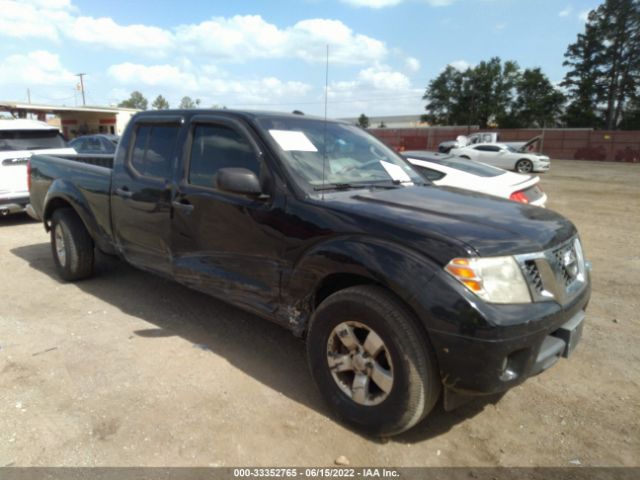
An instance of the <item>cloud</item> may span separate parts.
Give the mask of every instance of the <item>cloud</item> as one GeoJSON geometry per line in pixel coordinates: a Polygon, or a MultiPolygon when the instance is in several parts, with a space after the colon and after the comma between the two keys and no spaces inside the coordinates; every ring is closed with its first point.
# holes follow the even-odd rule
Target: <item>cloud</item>
{"type": "MultiPolygon", "coordinates": [[[[356,7],[365,7],[369,8],[378,9],[395,6],[400,4],[404,2],[404,0],[341,0],[342,2],[350,5],[356,7]]],[[[452,4],[456,0],[423,0],[423,2],[435,7],[446,6],[452,4]]]]}
{"type": "Polygon", "coordinates": [[[298,101],[311,90],[311,86],[302,82],[282,80],[272,76],[251,79],[243,78],[233,78],[227,73],[212,65],[195,66],[187,63],[181,68],[169,64],[147,65],[128,63],[113,65],[108,68],[108,74],[117,84],[148,93],[155,98],[158,91],[163,90],[166,97],[175,104],[185,94],[203,99],[203,106],[212,103],[235,104],[265,104],[285,100],[291,103],[298,101]]]}
{"type": "Polygon", "coordinates": [[[331,62],[343,64],[360,64],[382,59],[388,52],[386,45],[381,41],[355,32],[342,22],[338,20],[314,18],[300,21],[292,26],[281,29],[275,25],[267,22],[258,15],[236,16],[228,18],[216,17],[198,24],[182,25],[175,29],[176,43],[189,52],[202,52],[215,57],[235,61],[264,58],[295,58],[310,62],[324,62],[326,57],[326,45],[329,45],[331,62]]]}
{"type": "Polygon", "coordinates": [[[166,51],[171,48],[174,42],[172,33],[157,27],[141,25],[131,25],[125,26],[119,25],[110,18],[106,17],[96,18],[82,16],[74,19],[72,26],[63,32],[67,37],[80,42],[98,45],[118,50],[137,50],[150,49],[152,53],[166,51]]]}
{"type": "Polygon", "coordinates": [[[70,6],[68,1],[61,0],[55,1],[49,6],[44,6],[46,1],[26,1],[0,0],[0,31],[0,35],[18,38],[27,38],[31,37],[52,40],[59,40],[59,26],[68,24],[71,18],[68,11],[70,6]]]}
{"type": "Polygon", "coordinates": [[[357,7],[365,7],[377,9],[387,7],[394,6],[400,4],[404,0],[341,0],[345,3],[357,7]]]}
{"type": "Polygon", "coordinates": [[[58,55],[42,50],[37,50],[23,55],[19,54],[11,55],[3,59],[0,65],[0,84],[7,85],[46,86],[59,86],[64,85],[73,86],[77,81],[77,77],[71,72],[63,67],[61,63],[58,55]]]}
{"type": "Polygon", "coordinates": [[[376,90],[380,90],[388,92],[406,91],[410,88],[411,82],[407,76],[399,72],[393,71],[388,67],[383,66],[381,67],[371,67],[360,71],[358,75],[358,80],[361,85],[371,87],[376,90]]]}
{"type": "Polygon", "coordinates": [[[333,63],[346,64],[363,64],[381,60],[389,53],[383,41],[355,32],[340,20],[319,18],[306,19],[282,28],[265,20],[259,15],[237,15],[230,17],[215,17],[199,23],[178,25],[169,29],[145,24],[122,25],[107,17],[78,16],[69,0],[28,0],[24,1],[0,0],[0,36],[20,38],[39,38],[53,40],[68,39],[100,49],[111,49],[151,57],[165,57],[178,54],[203,54],[231,62],[241,62],[256,59],[271,59],[294,58],[310,62],[324,62],[326,55],[326,44],[330,46],[330,58],[333,63]]]}
{"type": "Polygon", "coordinates": [[[455,60],[457,61],[450,62],[449,65],[458,70],[462,72],[468,70],[472,65],[468,62],[464,60],[455,60]]]}
{"type": "Polygon", "coordinates": [[[405,61],[405,65],[408,70],[412,72],[417,72],[420,68],[420,64],[419,60],[413,57],[407,57],[405,61]]]}
{"type": "Polygon", "coordinates": [[[566,17],[570,15],[572,13],[573,9],[571,6],[568,6],[566,7],[557,14],[561,17],[566,17]]]}

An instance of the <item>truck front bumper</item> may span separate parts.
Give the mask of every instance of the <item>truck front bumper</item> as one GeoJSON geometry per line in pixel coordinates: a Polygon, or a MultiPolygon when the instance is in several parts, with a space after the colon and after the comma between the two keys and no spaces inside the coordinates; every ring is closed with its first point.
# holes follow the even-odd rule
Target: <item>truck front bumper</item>
{"type": "Polygon", "coordinates": [[[435,350],[443,385],[448,392],[460,395],[484,395],[502,392],[551,367],[562,357],[569,357],[580,340],[584,324],[585,312],[590,296],[590,284],[589,283],[567,304],[563,306],[555,302],[535,302],[524,305],[492,305],[487,308],[478,301],[470,302],[470,298],[458,297],[453,308],[466,320],[453,332],[453,324],[442,318],[430,318],[437,327],[429,329],[429,336],[435,350]]]}

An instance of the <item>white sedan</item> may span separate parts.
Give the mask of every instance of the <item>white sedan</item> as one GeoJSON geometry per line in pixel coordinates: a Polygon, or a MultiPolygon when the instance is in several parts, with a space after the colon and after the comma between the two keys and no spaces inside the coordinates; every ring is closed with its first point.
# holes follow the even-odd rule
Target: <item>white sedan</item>
{"type": "Polygon", "coordinates": [[[520,173],[541,172],[549,171],[550,165],[550,158],[545,155],[537,153],[521,151],[505,144],[497,143],[482,143],[451,149],[449,153],[464,158],[474,160],[501,168],[507,170],[512,170],[520,173]]]}
{"type": "Polygon", "coordinates": [[[544,207],[547,200],[547,196],[538,185],[540,180],[539,176],[532,176],[513,173],[482,163],[461,159],[450,154],[422,151],[406,151],[401,153],[420,174],[436,185],[454,187],[496,196],[527,204],[544,207]]]}

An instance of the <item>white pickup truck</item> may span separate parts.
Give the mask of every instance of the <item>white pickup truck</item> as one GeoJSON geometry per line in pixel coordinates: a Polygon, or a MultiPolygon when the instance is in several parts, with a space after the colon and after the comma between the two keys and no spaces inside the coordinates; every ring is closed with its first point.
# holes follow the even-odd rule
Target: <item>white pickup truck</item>
{"type": "Polygon", "coordinates": [[[56,128],[43,122],[24,119],[16,119],[14,120],[0,120],[0,216],[23,211],[29,200],[29,193],[27,177],[27,162],[33,153],[42,154],[76,154],[75,150],[66,146],[65,140],[56,128]]]}
{"type": "MultiPolygon", "coordinates": [[[[443,153],[449,153],[452,148],[459,148],[471,145],[483,143],[498,143],[498,138],[499,134],[496,132],[479,132],[467,136],[461,135],[456,138],[456,140],[441,142],[438,147],[438,150],[443,153]]],[[[500,142],[522,152],[528,151],[529,147],[531,146],[541,138],[537,136],[526,142],[500,142]]]]}

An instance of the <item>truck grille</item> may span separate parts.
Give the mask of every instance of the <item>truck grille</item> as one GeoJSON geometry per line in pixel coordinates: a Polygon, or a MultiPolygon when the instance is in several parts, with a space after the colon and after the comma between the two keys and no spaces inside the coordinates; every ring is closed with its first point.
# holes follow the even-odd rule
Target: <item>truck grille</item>
{"type": "Polygon", "coordinates": [[[574,282],[576,281],[577,268],[577,256],[575,251],[575,247],[572,243],[561,248],[554,250],[553,255],[555,263],[554,268],[561,276],[566,287],[570,286],[574,282]],[[567,265],[567,259],[573,259],[575,270],[569,270],[569,265],[567,265]]]}
{"type": "Polygon", "coordinates": [[[534,301],[543,301],[554,300],[560,303],[564,303],[577,295],[587,283],[587,276],[586,265],[579,239],[574,238],[560,246],[546,251],[531,254],[517,255],[516,258],[526,279],[531,294],[534,301]]]}

